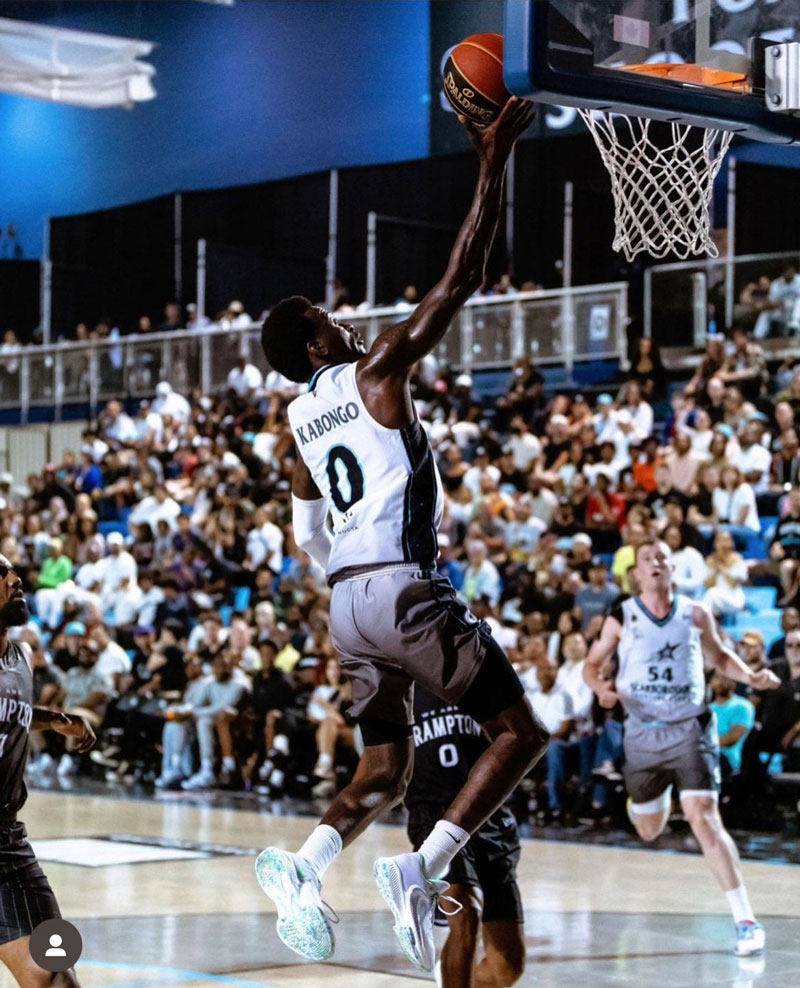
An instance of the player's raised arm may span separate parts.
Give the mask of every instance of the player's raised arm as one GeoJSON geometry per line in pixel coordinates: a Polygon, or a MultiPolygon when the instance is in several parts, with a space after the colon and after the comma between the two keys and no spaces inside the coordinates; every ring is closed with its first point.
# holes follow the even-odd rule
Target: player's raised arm
{"type": "Polygon", "coordinates": [[[601,706],[607,709],[612,709],[620,699],[615,690],[614,682],[604,679],[601,674],[604,667],[611,661],[619,643],[622,627],[618,619],[612,615],[608,615],[605,619],[600,635],[592,645],[584,665],[583,675],[585,681],[598,697],[601,706]]]}
{"type": "Polygon", "coordinates": [[[493,124],[482,128],[459,116],[479,156],[480,172],[471,208],[462,226],[451,254],[445,275],[423,299],[409,319],[382,333],[375,342],[362,366],[362,374],[379,378],[392,377],[405,378],[415,363],[432,350],[444,335],[456,313],[484,280],[486,265],[500,215],[504,174],[509,155],[517,139],[533,120],[536,111],[530,102],[512,97],[493,124]]]}
{"type": "Polygon", "coordinates": [[[726,647],[720,638],[713,617],[705,607],[694,606],[694,621],[701,633],[701,643],[704,654],[714,665],[717,670],[731,680],[748,685],[757,690],[774,689],[780,685],[780,679],[768,669],[754,671],[730,649],[726,647]]]}

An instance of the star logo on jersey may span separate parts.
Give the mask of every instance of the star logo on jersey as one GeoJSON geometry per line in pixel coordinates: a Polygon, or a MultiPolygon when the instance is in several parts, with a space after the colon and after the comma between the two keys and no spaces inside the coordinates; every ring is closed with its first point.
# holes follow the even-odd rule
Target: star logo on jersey
{"type": "Polygon", "coordinates": [[[660,662],[673,661],[675,657],[675,652],[680,648],[679,643],[674,645],[667,644],[660,649],[655,655],[656,660],[660,662]]]}

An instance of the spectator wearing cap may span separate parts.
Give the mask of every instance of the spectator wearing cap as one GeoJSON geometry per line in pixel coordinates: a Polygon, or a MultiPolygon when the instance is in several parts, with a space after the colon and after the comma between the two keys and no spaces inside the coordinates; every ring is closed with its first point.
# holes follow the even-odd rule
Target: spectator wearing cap
{"type": "Polygon", "coordinates": [[[54,665],[63,672],[67,671],[78,663],[78,651],[86,636],[87,631],[86,626],[82,621],[70,621],[64,626],[63,631],[55,635],[51,642],[51,651],[54,665]]]}
{"type": "Polygon", "coordinates": [[[588,582],[577,591],[575,597],[575,605],[580,609],[581,617],[581,630],[585,631],[594,617],[605,613],[610,606],[619,596],[619,588],[609,582],[607,564],[601,556],[593,555],[588,570],[588,582]]]}
{"type": "Polygon", "coordinates": [[[231,328],[246,328],[253,324],[252,317],[246,312],[244,304],[239,300],[232,300],[228,305],[225,316],[221,322],[221,325],[225,325],[227,319],[231,328]]]}
{"type": "Polygon", "coordinates": [[[180,424],[186,424],[191,419],[191,408],[188,401],[181,395],[174,391],[171,384],[166,381],[160,381],[156,387],[156,398],[152,405],[152,411],[161,417],[162,421],[167,417],[180,424]]]}
{"type": "Polygon", "coordinates": [[[110,608],[113,604],[113,595],[122,584],[123,578],[136,583],[137,577],[137,565],[132,555],[124,549],[125,540],[120,532],[111,532],[107,537],[108,554],[102,562],[101,577],[101,597],[104,608],[110,608]]]}
{"type": "Polygon", "coordinates": [[[568,564],[571,569],[579,573],[582,581],[587,580],[593,557],[592,548],[592,537],[585,532],[579,532],[574,537],[572,541],[572,546],[568,555],[568,564]]]}
{"type": "Polygon", "coordinates": [[[699,599],[704,593],[707,568],[702,554],[696,547],[684,541],[683,526],[676,524],[667,524],[663,531],[664,540],[671,550],[670,563],[673,579],[673,586],[677,592],[693,599],[699,599]]]}
{"type": "Polygon", "coordinates": [[[248,399],[263,387],[263,377],[259,369],[244,356],[240,356],[236,364],[227,375],[227,387],[231,390],[241,399],[248,399]]]}
{"type": "Polygon", "coordinates": [[[501,585],[500,575],[497,569],[488,557],[488,548],[485,543],[479,540],[473,540],[467,544],[467,560],[461,592],[469,602],[480,596],[486,596],[493,607],[497,605],[500,597],[501,585]]]}
{"type": "Polygon", "coordinates": [[[614,400],[610,394],[604,393],[598,396],[596,404],[596,411],[593,417],[593,423],[598,444],[608,439],[613,441],[613,436],[616,426],[616,412],[614,406],[614,400]]]}

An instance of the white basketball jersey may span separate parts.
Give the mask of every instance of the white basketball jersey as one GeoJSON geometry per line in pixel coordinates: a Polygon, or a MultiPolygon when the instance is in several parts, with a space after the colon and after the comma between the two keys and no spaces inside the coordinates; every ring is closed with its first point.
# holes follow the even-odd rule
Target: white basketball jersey
{"type": "Polygon", "coordinates": [[[669,615],[663,620],[656,619],[638,597],[628,598],[612,614],[623,624],[618,649],[619,669],[615,679],[617,692],[627,714],[643,721],[679,722],[699,715],[706,711],[704,663],[699,630],[692,619],[696,602],[683,595],[676,595],[669,615]]]}
{"type": "Polygon", "coordinates": [[[368,412],[357,387],[355,362],[320,368],[311,379],[308,392],[292,401],[287,412],[297,449],[326,500],[333,522],[333,545],[327,568],[329,576],[346,567],[388,563],[414,562],[427,566],[435,563],[438,554],[437,533],[443,510],[442,486],[426,435],[419,421],[402,430],[383,427],[368,412]]]}

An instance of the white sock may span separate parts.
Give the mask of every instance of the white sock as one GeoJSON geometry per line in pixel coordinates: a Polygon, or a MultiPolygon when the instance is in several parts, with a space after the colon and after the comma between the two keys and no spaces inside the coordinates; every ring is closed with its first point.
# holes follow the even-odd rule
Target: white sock
{"type": "Polygon", "coordinates": [[[470,837],[470,833],[449,821],[439,820],[418,851],[423,859],[426,876],[430,878],[437,878],[444,874],[453,858],[466,844],[470,837]]]}
{"type": "Polygon", "coordinates": [[[333,760],[331,755],[327,753],[322,753],[318,756],[317,765],[322,769],[326,769],[330,768],[333,763],[333,760]]]}
{"type": "Polygon", "coordinates": [[[733,916],[734,922],[738,924],[742,922],[755,922],[755,918],[750,903],[747,891],[745,886],[741,884],[738,888],[725,892],[733,916]]]}
{"type": "Polygon", "coordinates": [[[210,775],[214,775],[213,768],[213,759],[201,759],[201,769],[204,774],[210,775]]]}
{"type": "Polygon", "coordinates": [[[234,757],[229,757],[225,756],[222,761],[224,771],[234,771],[236,767],[236,761],[234,757]]]}
{"type": "Polygon", "coordinates": [[[328,825],[320,824],[314,830],[297,853],[312,867],[319,879],[342,851],[342,840],[340,834],[333,828],[328,825]]]}

